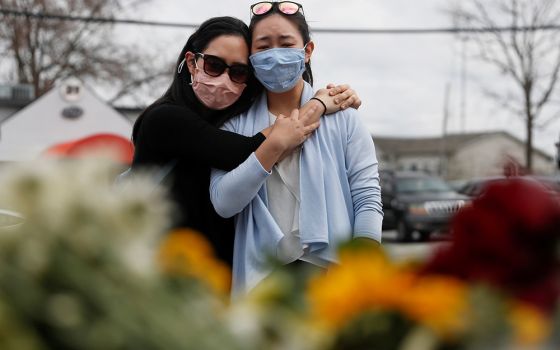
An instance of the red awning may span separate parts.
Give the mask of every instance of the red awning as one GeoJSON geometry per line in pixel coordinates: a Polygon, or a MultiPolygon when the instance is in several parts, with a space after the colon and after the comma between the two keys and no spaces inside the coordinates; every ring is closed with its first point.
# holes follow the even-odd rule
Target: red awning
{"type": "Polygon", "coordinates": [[[134,147],[131,141],[121,136],[110,134],[96,134],[73,141],[57,144],[50,147],[43,153],[46,156],[79,159],[102,155],[107,156],[117,162],[128,164],[132,163],[134,152],[134,147]]]}

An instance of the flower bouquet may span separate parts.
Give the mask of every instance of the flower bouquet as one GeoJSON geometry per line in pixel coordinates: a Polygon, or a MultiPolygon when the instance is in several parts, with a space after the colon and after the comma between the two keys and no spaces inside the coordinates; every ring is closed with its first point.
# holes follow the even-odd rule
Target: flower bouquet
{"type": "Polygon", "coordinates": [[[97,161],[32,163],[5,168],[0,177],[0,209],[18,213],[23,222],[0,230],[0,350],[69,349],[289,349],[294,350],[355,349],[405,350],[560,349],[559,277],[560,206],[556,199],[536,184],[509,180],[494,185],[457,215],[452,223],[453,239],[427,261],[395,263],[379,248],[353,241],[340,249],[340,263],[320,273],[281,267],[243,299],[231,303],[228,298],[230,271],[215,258],[211,248],[202,236],[190,230],[169,231],[169,218],[173,210],[163,189],[150,182],[151,176],[134,176],[126,186],[116,187],[113,182],[118,171],[109,164],[97,161]]]}

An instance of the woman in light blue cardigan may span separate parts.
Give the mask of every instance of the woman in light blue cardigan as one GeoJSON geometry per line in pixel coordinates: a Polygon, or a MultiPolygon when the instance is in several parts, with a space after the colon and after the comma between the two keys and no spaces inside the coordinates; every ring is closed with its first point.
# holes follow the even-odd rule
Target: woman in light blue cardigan
{"type": "MultiPolygon", "coordinates": [[[[381,243],[382,210],[377,161],[373,140],[354,109],[347,109],[322,119],[320,128],[298,149],[262,160],[254,153],[237,168],[229,172],[212,169],[210,189],[211,200],[218,214],[224,217],[235,216],[236,231],[233,270],[233,296],[242,295],[255,286],[272,271],[269,258],[274,256],[286,264],[298,260],[322,267],[337,262],[336,248],[339,243],[355,238],[370,239],[381,243]]],[[[267,89],[247,112],[231,119],[222,128],[243,135],[252,135],[274,123],[275,119],[288,115],[292,118],[298,118],[297,109],[313,97],[311,68],[309,63],[314,47],[301,5],[290,2],[264,2],[251,6],[253,16],[251,21],[252,37],[251,60],[257,78],[267,89]]]]}

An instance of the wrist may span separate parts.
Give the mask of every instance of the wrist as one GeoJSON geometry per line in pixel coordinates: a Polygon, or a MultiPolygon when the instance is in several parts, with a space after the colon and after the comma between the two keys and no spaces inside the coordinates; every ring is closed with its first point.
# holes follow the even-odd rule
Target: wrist
{"type": "Polygon", "coordinates": [[[271,126],[270,126],[265,129],[261,131],[261,135],[262,133],[267,139],[270,135],[273,127],[271,126]]]}
{"type": "Polygon", "coordinates": [[[325,103],[319,98],[314,96],[314,97],[311,98],[311,101],[315,101],[314,103],[318,104],[318,108],[322,108],[323,110],[322,116],[323,115],[325,115],[327,111],[327,107],[325,103]]]}
{"type": "Polygon", "coordinates": [[[274,132],[270,132],[265,142],[268,144],[269,151],[275,154],[280,154],[284,152],[288,149],[288,147],[282,140],[282,138],[276,137],[276,136],[274,132]]]}
{"type": "MultiPolygon", "coordinates": [[[[271,172],[274,165],[280,158],[283,153],[285,148],[279,140],[274,137],[267,138],[255,152],[255,154],[262,167],[268,172],[271,172]]],[[[272,136],[275,133],[271,133],[272,136]]]]}

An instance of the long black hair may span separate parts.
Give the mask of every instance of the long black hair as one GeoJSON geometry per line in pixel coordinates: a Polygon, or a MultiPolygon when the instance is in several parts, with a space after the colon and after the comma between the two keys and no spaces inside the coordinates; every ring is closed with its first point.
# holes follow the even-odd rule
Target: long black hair
{"type": "Polygon", "coordinates": [[[212,18],[202,23],[196,31],[191,35],[180,53],[173,71],[174,73],[173,81],[165,93],[143,111],[136,121],[133,129],[132,138],[133,142],[136,143],[140,126],[145,115],[154,108],[163,104],[172,104],[185,106],[203,115],[213,112],[213,119],[208,121],[215,125],[219,126],[228,119],[247,110],[251,105],[262,86],[252,77],[247,81],[247,86],[238,101],[224,111],[209,111],[195,96],[191,86],[191,78],[186,62],[180,73],[177,73],[179,66],[185,57],[187,51],[194,52],[202,52],[207,48],[211,41],[220,36],[225,35],[238,36],[243,38],[249,49],[251,46],[251,38],[249,29],[244,22],[236,18],[224,16],[212,18]]]}
{"type": "MultiPolygon", "coordinates": [[[[273,6],[271,10],[267,13],[263,15],[253,16],[251,19],[249,27],[251,34],[254,32],[254,29],[257,24],[264,19],[274,14],[278,14],[281,15],[296,25],[303,39],[304,45],[305,45],[311,41],[310,31],[309,26],[306,20],[304,15],[299,11],[292,15],[286,15],[279,11],[278,6],[273,6]]],[[[306,63],[306,69],[303,75],[303,79],[311,85],[313,85],[313,76],[311,66],[311,61],[306,63]]]]}

